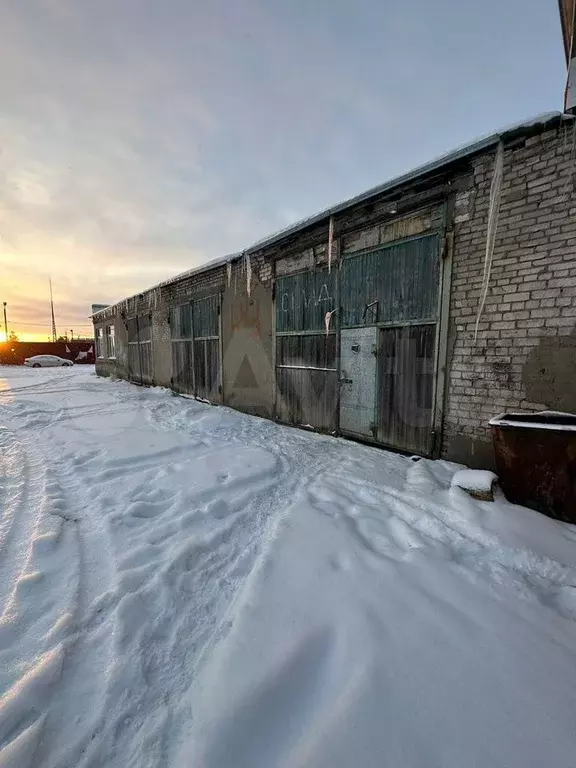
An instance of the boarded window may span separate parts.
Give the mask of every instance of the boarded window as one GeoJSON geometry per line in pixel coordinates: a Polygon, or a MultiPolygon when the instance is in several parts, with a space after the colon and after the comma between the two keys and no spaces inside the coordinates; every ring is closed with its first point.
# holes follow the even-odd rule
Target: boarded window
{"type": "Polygon", "coordinates": [[[172,339],[192,339],[192,307],[189,303],[172,309],[170,315],[170,319],[171,335],[172,339]]]}
{"type": "Polygon", "coordinates": [[[397,324],[420,320],[433,322],[437,319],[438,307],[439,260],[439,237],[435,234],[401,242],[391,246],[380,248],[343,260],[341,282],[342,327],[373,325],[382,323],[397,324]]]}
{"type": "Polygon", "coordinates": [[[106,347],[103,327],[99,327],[96,331],[96,350],[97,358],[102,359],[106,357],[106,347]]]}
{"type": "Polygon", "coordinates": [[[150,315],[143,315],[137,318],[138,322],[138,342],[147,342],[151,341],[151,319],[150,315]]]}
{"type": "Polygon", "coordinates": [[[218,338],[219,334],[219,306],[220,304],[218,295],[214,295],[194,301],[192,305],[193,319],[194,338],[218,338]]]}
{"type": "Polygon", "coordinates": [[[329,273],[327,269],[316,270],[279,278],[276,283],[276,325],[277,333],[300,331],[324,331],[326,313],[336,309],[336,277],[335,270],[329,273]]]}
{"type": "Polygon", "coordinates": [[[128,320],[126,324],[127,328],[127,343],[136,343],[138,340],[138,318],[133,318],[128,320]]]}
{"type": "Polygon", "coordinates": [[[107,357],[113,360],[116,356],[115,333],[115,329],[114,325],[110,325],[106,327],[106,345],[107,357]]]}
{"type": "Polygon", "coordinates": [[[335,370],[337,369],[336,354],[336,334],[325,335],[325,334],[313,335],[300,335],[278,336],[277,343],[276,360],[278,366],[307,367],[335,370]]]}

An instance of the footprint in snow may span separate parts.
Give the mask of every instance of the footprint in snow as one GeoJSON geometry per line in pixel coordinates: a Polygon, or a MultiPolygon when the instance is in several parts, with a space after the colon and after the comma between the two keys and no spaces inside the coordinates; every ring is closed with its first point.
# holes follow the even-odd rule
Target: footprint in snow
{"type": "Polygon", "coordinates": [[[408,551],[414,549],[422,548],[425,543],[421,536],[403,520],[397,517],[391,517],[387,524],[391,537],[400,550],[408,551]]]}
{"type": "Polygon", "coordinates": [[[557,610],[564,616],[571,619],[576,620],[576,586],[568,585],[558,587],[555,591],[552,601],[557,610]]]}

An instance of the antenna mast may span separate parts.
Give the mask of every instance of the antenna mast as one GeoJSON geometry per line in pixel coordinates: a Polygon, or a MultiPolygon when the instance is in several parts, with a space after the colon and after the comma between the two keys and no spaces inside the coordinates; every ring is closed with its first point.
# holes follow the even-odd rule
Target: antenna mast
{"type": "Polygon", "coordinates": [[[52,282],[50,277],[49,281],[50,291],[51,317],[52,327],[52,338],[53,342],[57,342],[57,336],[55,320],[54,307],[52,288],[52,282]]]}

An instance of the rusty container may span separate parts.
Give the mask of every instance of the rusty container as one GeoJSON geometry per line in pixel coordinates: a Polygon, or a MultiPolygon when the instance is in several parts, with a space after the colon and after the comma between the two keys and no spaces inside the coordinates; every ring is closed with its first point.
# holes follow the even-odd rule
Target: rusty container
{"type": "Polygon", "coordinates": [[[528,414],[510,413],[502,414],[490,421],[500,482],[508,501],[535,509],[558,520],[576,524],[576,415],[550,412],[528,414]]]}

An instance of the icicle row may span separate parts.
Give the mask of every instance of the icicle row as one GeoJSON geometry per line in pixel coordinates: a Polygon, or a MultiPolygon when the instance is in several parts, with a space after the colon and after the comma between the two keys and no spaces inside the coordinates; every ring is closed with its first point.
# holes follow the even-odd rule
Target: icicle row
{"type": "Polygon", "coordinates": [[[251,265],[250,256],[247,252],[245,255],[246,277],[246,282],[247,294],[249,298],[251,294],[251,286],[252,272],[251,265]]]}
{"type": "Polygon", "coordinates": [[[573,168],[575,163],[576,155],[576,119],[572,123],[572,135],[570,151],[569,158],[569,171],[566,177],[566,181],[563,190],[563,194],[567,194],[569,192],[571,183],[573,178],[573,168]]]}
{"type": "Polygon", "coordinates": [[[504,152],[503,143],[501,140],[498,145],[494,162],[494,167],[490,191],[490,197],[486,243],[486,248],[482,288],[481,297],[476,320],[474,336],[474,342],[476,342],[478,333],[479,325],[487,296],[489,288],[489,283],[491,272],[492,261],[497,229],[500,205],[503,171],[503,164],[504,152]]]}

